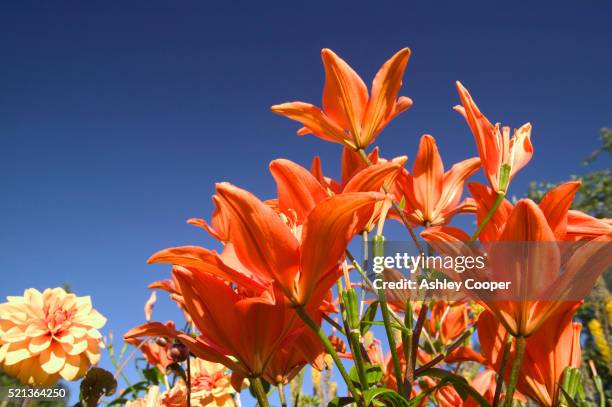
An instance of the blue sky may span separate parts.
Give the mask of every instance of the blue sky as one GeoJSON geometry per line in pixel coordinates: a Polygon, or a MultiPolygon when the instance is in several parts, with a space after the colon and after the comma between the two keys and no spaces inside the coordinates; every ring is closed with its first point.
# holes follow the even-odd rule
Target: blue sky
{"type": "MultiPolygon", "coordinates": [[[[402,46],[413,49],[401,94],[414,98],[414,107],[394,121],[379,139],[384,156],[407,154],[412,162],[421,133],[435,135],[445,162],[449,164],[477,154],[466,123],[451,108],[458,100],[453,81],[462,80],[489,118],[516,127],[531,120],[535,157],[513,182],[511,193],[522,196],[530,180],[558,181],[583,170],[579,161],[597,147],[599,128],[612,125],[612,51],[612,2],[540,2],[497,4],[488,1],[452,2],[249,2],[68,2],[55,3],[26,1],[0,4],[0,188],[1,297],[18,294],[26,287],[46,288],[68,282],[78,295],[92,295],[95,307],[110,319],[104,331],[112,330],[118,336],[143,320],[142,307],[149,294],[145,285],[167,275],[167,267],[145,265],[148,256],[162,247],[185,244],[211,245],[209,237],[183,222],[191,216],[208,217],[211,211],[210,196],[217,181],[230,181],[268,199],[274,194],[274,185],[267,171],[267,162],[282,156],[307,165],[315,154],[321,154],[326,171],[336,176],[339,169],[339,146],[310,137],[296,137],[297,123],[271,114],[269,105],[294,99],[320,103],[323,74],[319,53],[322,47],[333,48],[369,82],[381,64],[402,46]]],[[[175,316],[173,303],[161,300],[156,311],[161,320],[175,316]]],[[[595,166],[609,166],[610,162],[600,161],[595,166]]]]}

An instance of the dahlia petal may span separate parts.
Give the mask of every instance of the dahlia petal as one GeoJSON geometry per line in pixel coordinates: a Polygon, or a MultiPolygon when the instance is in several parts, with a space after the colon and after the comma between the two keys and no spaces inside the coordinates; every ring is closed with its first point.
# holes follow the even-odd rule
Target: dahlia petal
{"type": "Polygon", "coordinates": [[[89,314],[87,320],[87,325],[88,325],[94,328],[99,329],[103,327],[106,323],[107,319],[103,316],[97,311],[96,310],[92,310],[89,314]]]}
{"type": "Polygon", "coordinates": [[[92,329],[94,328],[91,329],[87,331],[87,336],[92,339],[101,339],[102,337],[101,333],[96,329],[92,329]]]}
{"type": "Polygon", "coordinates": [[[36,354],[40,353],[45,350],[51,345],[52,339],[52,335],[44,335],[33,338],[29,341],[29,345],[28,348],[31,353],[36,354]]]}
{"type": "Polygon", "coordinates": [[[5,342],[12,343],[19,342],[25,340],[27,337],[24,331],[18,326],[14,326],[3,333],[1,340],[5,342]]]}
{"type": "Polygon", "coordinates": [[[27,348],[28,344],[27,340],[19,343],[11,343],[7,349],[6,354],[4,358],[4,363],[7,365],[14,365],[32,356],[27,348]]]}
{"type": "Polygon", "coordinates": [[[66,355],[61,346],[62,345],[53,345],[41,353],[39,357],[40,366],[47,374],[51,374],[58,373],[63,367],[65,363],[66,359],[66,355]]]}
{"type": "Polygon", "coordinates": [[[42,323],[37,321],[33,323],[28,325],[25,330],[25,334],[30,337],[37,337],[48,333],[49,332],[48,328],[42,323]]]}
{"type": "Polygon", "coordinates": [[[86,348],[85,354],[91,363],[91,364],[96,365],[99,361],[101,356],[100,353],[100,342],[95,340],[88,340],[87,343],[87,350],[86,348]]]}
{"type": "Polygon", "coordinates": [[[76,342],[72,344],[62,344],[63,349],[70,355],[74,356],[83,353],[88,347],[88,341],[89,340],[85,339],[76,342]]]}
{"type": "MultiPolygon", "coordinates": [[[[82,359],[80,356],[68,355],[66,359],[66,362],[62,368],[59,373],[63,379],[69,381],[73,381],[79,378],[80,374],[83,369],[81,366],[82,359]]],[[[86,366],[89,364],[85,363],[83,364],[86,366]]]]}

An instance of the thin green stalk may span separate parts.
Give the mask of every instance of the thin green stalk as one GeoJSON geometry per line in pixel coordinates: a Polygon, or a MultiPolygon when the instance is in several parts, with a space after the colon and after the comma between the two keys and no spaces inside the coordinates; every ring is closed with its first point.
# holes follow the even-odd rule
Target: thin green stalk
{"type": "Polygon", "coordinates": [[[360,334],[358,329],[352,329],[349,336],[349,340],[351,347],[353,357],[358,374],[361,385],[364,390],[368,390],[369,386],[366,375],[365,370],[365,366],[361,348],[360,334]]]}
{"type": "Polygon", "coordinates": [[[496,199],[494,203],[477,229],[471,237],[471,241],[475,241],[478,237],[484,228],[489,222],[492,218],[500,205],[503,201],[505,197],[505,193],[499,192],[496,199]]]}
{"type": "Polygon", "coordinates": [[[512,338],[508,333],[506,339],[504,342],[504,346],[501,363],[496,382],[496,386],[492,403],[492,407],[497,407],[500,399],[506,366],[509,358],[512,338]]]}
{"type": "Polygon", "coordinates": [[[473,329],[471,328],[466,331],[449,346],[443,352],[439,353],[436,357],[416,369],[414,373],[417,377],[424,373],[429,369],[433,367],[442,361],[451,353],[461,345],[466,339],[472,335],[473,329]]]}
{"type": "Polygon", "coordinates": [[[406,394],[409,395],[412,389],[414,381],[414,373],[409,362],[412,357],[412,350],[413,322],[414,324],[412,304],[409,299],[407,300],[404,321],[404,325],[407,330],[406,332],[402,331],[402,344],[405,361],[407,361],[405,371],[406,394]]]}
{"type": "Polygon", "coordinates": [[[270,407],[269,400],[268,402],[267,396],[263,388],[260,377],[250,378],[250,386],[252,391],[255,395],[258,401],[258,405],[261,407],[270,407]]]}
{"type": "Polygon", "coordinates": [[[346,334],[349,341],[349,346],[351,350],[361,386],[362,389],[366,390],[369,388],[365,371],[365,367],[361,347],[358,312],[357,307],[357,295],[354,289],[350,287],[345,290],[342,289],[342,285],[338,279],[338,288],[340,303],[346,334]]]}
{"type": "Polygon", "coordinates": [[[281,407],[287,407],[287,403],[284,391],[284,387],[282,384],[278,384],[277,388],[279,396],[279,399],[281,403],[281,407]]]}
{"type": "Polygon", "coordinates": [[[401,367],[398,354],[390,319],[388,306],[384,289],[378,289],[378,295],[386,334],[392,357],[393,365],[399,393],[404,395],[404,390],[401,367]]]}
{"type": "Polygon", "coordinates": [[[410,367],[413,372],[413,376],[416,369],[416,364],[419,342],[422,330],[424,323],[428,310],[428,306],[427,301],[430,293],[428,289],[425,294],[425,298],[423,299],[417,320],[414,330],[411,346],[413,348],[411,360],[406,362],[410,364],[410,367]]]}
{"type": "MultiPolygon", "coordinates": [[[[393,362],[395,376],[399,393],[403,395],[404,391],[402,372],[396,345],[388,304],[386,298],[386,294],[384,289],[378,289],[377,292],[387,338],[393,362]]],[[[384,254],[384,237],[376,235],[373,240],[373,256],[376,257],[384,254]]],[[[381,276],[384,278],[384,272],[381,276]]]]}
{"type": "Polygon", "coordinates": [[[517,383],[521,365],[525,350],[526,345],[526,341],[525,337],[520,336],[516,338],[516,348],[515,355],[512,366],[511,370],[510,379],[506,391],[504,406],[507,407],[512,407],[512,402],[513,396],[517,383]]]}
{"type": "Polygon", "coordinates": [[[186,382],[187,390],[187,407],[191,407],[191,369],[190,356],[188,356],[186,362],[186,378],[187,384],[186,382]]]}
{"type": "Polygon", "coordinates": [[[360,399],[360,394],[354,386],[344,366],[340,360],[333,346],[327,336],[322,327],[315,323],[310,317],[303,307],[295,307],[296,312],[309,328],[315,333],[316,333],[323,344],[326,350],[330,355],[334,361],[342,377],[346,384],[349,391],[356,399],[360,399]]]}

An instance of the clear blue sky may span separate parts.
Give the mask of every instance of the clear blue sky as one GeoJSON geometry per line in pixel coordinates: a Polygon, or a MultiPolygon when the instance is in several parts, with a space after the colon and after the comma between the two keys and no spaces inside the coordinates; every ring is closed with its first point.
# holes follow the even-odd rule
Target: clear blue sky
{"type": "MultiPolygon", "coordinates": [[[[0,4],[0,243],[1,297],[18,294],[26,287],[46,288],[69,282],[76,293],[93,295],[94,306],[110,319],[104,331],[113,330],[118,336],[143,320],[142,306],[148,296],[147,283],[167,276],[167,267],[145,265],[148,255],[170,245],[212,243],[202,232],[183,223],[189,216],[209,217],[214,183],[225,180],[250,189],[263,198],[271,197],[275,189],[266,164],[276,157],[286,157],[306,165],[316,153],[322,155],[325,169],[335,175],[339,169],[339,147],[310,137],[302,138],[293,135],[299,124],[271,114],[269,105],[292,100],[320,102],[323,75],[319,50],[329,46],[347,60],[369,83],[381,63],[404,45],[413,49],[401,94],[414,98],[414,107],[394,121],[379,139],[383,154],[414,157],[419,136],[427,132],[436,136],[446,164],[475,155],[475,145],[466,124],[451,108],[458,100],[453,81],[462,80],[489,118],[517,127],[529,120],[533,125],[534,159],[512,184],[512,193],[522,195],[530,179],[557,181],[582,170],[579,161],[597,147],[599,128],[612,125],[612,4],[608,1],[530,2],[496,5],[489,1],[439,2],[244,2],[39,2],[21,1],[0,4]]],[[[156,313],[161,320],[174,315],[174,305],[161,300],[156,313]]]]}

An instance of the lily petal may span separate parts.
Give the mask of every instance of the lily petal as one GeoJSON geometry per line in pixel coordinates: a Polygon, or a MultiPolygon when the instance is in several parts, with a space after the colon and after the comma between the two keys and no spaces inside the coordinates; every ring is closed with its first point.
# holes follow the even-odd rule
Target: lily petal
{"type": "Polygon", "coordinates": [[[407,48],[403,48],[388,60],[383,65],[375,77],[372,84],[372,93],[367,108],[363,125],[364,127],[360,139],[360,145],[365,146],[369,145],[391,119],[412,105],[412,101],[407,98],[403,98],[398,102],[398,94],[402,83],[402,79],[411,51],[407,48]]]}
{"type": "Polygon", "coordinates": [[[222,183],[217,185],[217,193],[222,199],[224,209],[230,214],[230,240],[234,245],[235,252],[241,263],[251,270],[278,281],[284,289],[286,294],[290,296],[294,288],[294,277],[298,270],[299,260],[299,249],[297,240],[288,227],[274,210],[270,208],[250,193],[227,183],[222,183]]]}
{"type": "Polygon", "coordinates": [[[300,306],[306,303],[316,283],[323,276],[335,268],[343,256],[347,246],[354,234],[364,227],[370,218],[370,212],[375,202],[384,199],[384,194],[370,192],[354,193],[345,193],[328,198],[320,203],[310,214],[303,230],[303,239],[301,249],[301,272],[298,284],[300,288],[298,302],[300,306]]]}
{"type": "MultiPolygon", "coordinates": [[[[311,132],[320,138],[325,140],[344,144],[355,149],[355,143],[349,139],[347,134],[342,127],[335,123],[317,107],[311,104],[300,102],[290,102],[272,106],[271,110],[276,113],[297,121],[303,124],[311,132]]],[[[300,129],[299,135],[307,134],[300,129]]]]}
{"type": "Polygon", "coordinates": [[[308,170],[289,160],[283,159],[278,159],[270,162],[270,170],[276,182],[278,191],[278,202],[280,211],[287,215],[291,215],[290,211],[295,211],[299,225],[303,222],[316,204],[327,197],[327,193],[321,184],[308,170]]]}
{"type": "Polygon", "coordinates": [[[329,49],[323,49],[321,54],[325,70],[326,79],[323,91],[323,96],[322,105],[325,112],[334,122],[339,124],[342,128],[347,129],[352,133],[353,137],[357,137],[361,132],[362,124],[362,120],[368,100],[368,91],[366,85],[359,76],[348,64],[329,49]]]}

